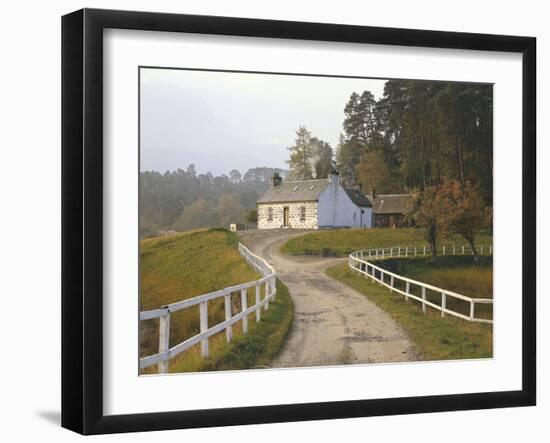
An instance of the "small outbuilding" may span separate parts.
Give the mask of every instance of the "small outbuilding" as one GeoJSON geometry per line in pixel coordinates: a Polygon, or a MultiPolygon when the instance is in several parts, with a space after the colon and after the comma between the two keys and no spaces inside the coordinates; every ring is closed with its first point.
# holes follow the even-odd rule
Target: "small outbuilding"
{"type": "Polygon", "coordinates": [[[383,227],[398,228],[408,225],[408,215],[412,213],[414,209],[417,196],[414,194],[376,194],[374,189],[369,197],[373,205],[373,215],[374,219],[373,223],[374,227],[383,227]]]}

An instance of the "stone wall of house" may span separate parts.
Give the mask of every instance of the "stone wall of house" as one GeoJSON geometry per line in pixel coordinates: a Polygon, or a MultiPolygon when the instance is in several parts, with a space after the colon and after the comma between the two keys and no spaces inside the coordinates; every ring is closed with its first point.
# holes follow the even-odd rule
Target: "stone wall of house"
{"type": "Polygon", "coordinates": [[[317,202],[299,202],[295,203],[262,203],[257,205],[258,213],[258,229],[276,229],[284,227],[284,208],[288,207],[289,213],[288,224],[288,228],[297,229],[317,229],[318,225],[317,202]],[[271,218],[270,215],[270,207],[271,209],[271,218]]]}

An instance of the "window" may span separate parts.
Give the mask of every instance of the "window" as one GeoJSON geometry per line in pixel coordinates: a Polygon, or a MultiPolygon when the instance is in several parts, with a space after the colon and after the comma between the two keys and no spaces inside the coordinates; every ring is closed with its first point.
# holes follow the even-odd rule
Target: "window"
{"type": "Polygon", "coordinates": [[[305,221],[306,217],[306,208],[305,206],[301,206],[300,209],[300,221],[305,221]]]}
{"type": "Polygon", "coordinates": [[[268,207],[268,215],[267,220],[269,221],[273,221],[273,209],[272,207],[268,207]]]}

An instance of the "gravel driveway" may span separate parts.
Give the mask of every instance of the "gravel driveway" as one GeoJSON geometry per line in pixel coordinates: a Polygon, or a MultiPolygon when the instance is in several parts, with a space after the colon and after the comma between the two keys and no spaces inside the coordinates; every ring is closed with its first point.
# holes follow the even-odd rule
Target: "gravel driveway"
{"type": "Polygon", "coordinates": [[[406,333],[391,317],[361,294],[328,276],[323,272],[326,268],[346,260],[332,258],[287,256],[279,252],[280,246],[291,236],[303,235],[303,231],[256,231],[241,235],[241,241],[255,253],[261,256],[274,266],[280,280],[288,286],[295,308],[295,316],[289,336],[281,352],[273,363],[272,367],[304,367],[308,366],[411,361],[417,359],[414,347],[406,333]]]}

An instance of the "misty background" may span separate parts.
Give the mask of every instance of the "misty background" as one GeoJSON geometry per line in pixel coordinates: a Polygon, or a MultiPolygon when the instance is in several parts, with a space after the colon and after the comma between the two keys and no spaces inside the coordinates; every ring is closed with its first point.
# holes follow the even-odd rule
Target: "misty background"
{"type": "Polygon", "coordinates": [[[342,129],[345,104],[354,91],[369,90],[377,100],[382,96],[385,80],[219,72],[142,68],[140,72],[141,146],[140,167],[142,171],[152,170],[161,172],[187,168],[188,164],[194,164],[198,173],[228,174],[233,168],[243,172],[251,168],[266,166],[288,170],[288,147],[294,144],[296,127],[303,125],[319,138],[337,147],[342,129]]]}

